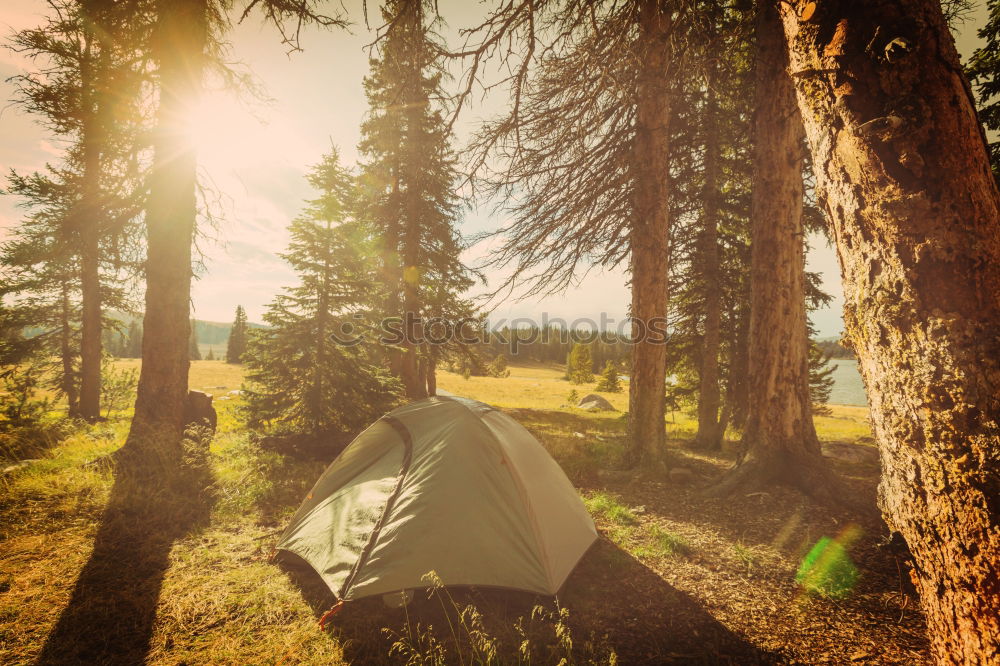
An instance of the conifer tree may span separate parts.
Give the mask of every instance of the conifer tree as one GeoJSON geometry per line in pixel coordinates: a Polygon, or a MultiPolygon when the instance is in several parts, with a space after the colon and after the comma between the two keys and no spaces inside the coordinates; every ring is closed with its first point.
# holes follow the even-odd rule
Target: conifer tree
{"type": "Polygon", "coordinates": [[[248,422],[253,426],[264,425],[280,431],[314,434],[332,432],[353,433],[393,406],[399,391],[398,383],[381,368],[370,340],[354,343],[337,337],[359,322],[358,314],[371,313],[376,277],[371,244],[365,228],[353,216],[354,179],[339,163],[334,149],[312,171],[307,179],[319,193],[289,227],[292,241],[283,257],[299,275],[299,285],[288,288],[272,302],[264,316],[267,328],[254,331],[244,358],[247,369],[246,397],[248,422]]]}
{"type": "Polygon", "coordinates": [[[594,390],[603,392],[618,393],[622,391],[622,387],[617,366],[614,361],[608,360],[605,365],[598,383],[594,390]]]}
{"type": "Polygon", "coordinates": [[[483,126],[472,145],[472,171],[512,221],[497,233],[505,240],[492,256],[492,265],[513,267],[509,286],[529,285],[526,295],[559,293],[591,266],[629,266],[633,338],[625,464],[630,468],[661,455],[665,439],[667,347],[664,343],[674,233],[671,128],[677,107],[674,80],[683,58],[689,3],[655,0],[621,3],[564,3],[518,0],[500,5],[469,36],[480,44],[460,54],[472,60],[458,100],[466,100],[482,77],[481,70],[489,58],[498,57],[513,101],[507,113],[483,126]],[[510,43],[531,45],[527,48],[503,47],[510,43]]]}
{"type": "Polygon", "coordinates": [[[593,381],[593,364],[590,346],[582,343],[575,343],[569,356],[568,373],[571,381],[576,384],[588,383],[593,381]]]}
{"type": "Polygon", "coordinates": [[[141,175],[137,167],[144,119],[139,103],[144,73],[140,47],[147,25],[146,14],[129,3],[113,3],[96,0],[52,0],[51,13],[41,27],[15,32],[10,47],[39,63],[39,70],[14,77],[17,103],[38,116],[42,124],[69,145],[63,165],[53,175],[66,198],[59,222],[64,228],[61,233],[74,238],[71,247],[79,262],[77,279],[80,296],[80,360],[79,413],[84,419],[100,419],[100,387],[106,287],[103,277],[110,265],[117,274],[123,266],[122,250],[133,250],[142,199],[141,175]]]}
{"type": "Polygon", "coordinates": [[[248,325],[246,313],[242,305],[237,305],[234,319],[227,342],[226,363],[235,364],[241,363],[247,348],[248,330],[248,325]]]}
{"type": "Polygon", "coordinates": [[[362,126],[362,139],[359,148],[364,160],[361,179],[364,188],[360,213],[376,242],[381,264],[382,308],[386,316],[400,319],[404,339],[390,354],[390,367],[401,380],[410,398],[425,397],[440,349],[421,344],[423,332],[419,321],[428,317],[456,318],[472,310],[458,295],[472,283],[459,260],[461,241],[454,227],[459,211],[454,190],[458,176],[450,146],[451,136],[440,105],[443,71],[438,59],[441,49],[436,40],[432,3],[422,0],[389,0],[382,9],[387,28],[380,39],[378,57],[371,60],[371,71],[364,84],[370,110],[362,126]]]}
{"type": "Polygon", "coordinates": [[[137,320],[133,320],[129,325],[126,336],[125,357],[130,358],[141,358],[142,352],[142,343],[143,331],[141,323],[137,320]]]}

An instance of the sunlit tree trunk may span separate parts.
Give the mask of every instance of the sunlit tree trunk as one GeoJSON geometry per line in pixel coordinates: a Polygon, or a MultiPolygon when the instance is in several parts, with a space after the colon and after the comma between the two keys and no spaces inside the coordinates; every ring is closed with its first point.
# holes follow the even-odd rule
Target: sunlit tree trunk
{"type": "Polygon", "coordinates": [[[704,153],[704,186],[702,200],[702,220],[703,228],[700,240],[701,247],[699,255],[704,283],[704,328],[701,349],[698,410],[698,428],[695,446],[711,450],[720,448],[724,429],[720,422],[720,382],[719,361],[721,330],[721,283],[718,240],[719,186],[719,139],[717,123],[718,107],[715,90],[717,84],[714,68],[710,67],[709,74],[706,78],[705,134],[704,153]]]}
{"type": "Polygon", "coordinates": [[[664,340],[654,338],[663,334],[649,331],[651,327],[663,327],[666,322],[668,294],[668,265],[671,229],[669,202],[669,131],[671,116],[671,98],[667,74],[672,55],[670,40],[671,13],[667,3],[656,0],[642,0],[639,13],[639,38],[643,43],[636,116],[636,133],[632,164],[635,172],[634,216],[630,236],[631,258],[631,275],[633,335],[640,340],[634,345],[630,381],[628,440],[625,453],[625,465],[633,467],[660,453],[665,442],[665,393],[667,348],[664,340]]]}
{"type": "Polygon", "coordinates": [[[812,417],[809,387],[807,326],[805,304],[805,254],[803,220],[803,130],[791,81],[787,74],[787,58],[779,19],[773,8],[764,3],[758,17],[756,75],[757,92],[753,122],[754,181],[751,208],[751,311],[749,359],[749,398],[741,458],[713,489],[718,495],[776,482],[792,483],[805,492],[831,500],[834,484],[822,457],[812,417]]]}
{"type": "Polygon", "coordinates": [[[162,462],[169,463],[181,440],[188,387],[190,319],[191,252],[196,216],[196,167],[195,148],[187,131],[190,111],[200,94],[207,36],[207,0],[160,0],[153,49],[159,76],[159,104],[152,171],[146,217],[148,245],[141,371],[134,417],[126,446],[148,462],[155,453],[164,454],[162,462]]]}
{"type": "Polygon", "coordinates": [[[428,356],[427,363],[426,385],[428,396],[435,396],[437,383],[436,376],[436,360],[432,354],[428,356]]]}
{"type": "Polygon", "coordinates": [[[996,664],[1000,647],[1000,355],[1000,201],[971,97],[938,1],[869,0],[865,2],[820,2],[814,15],[799,15],[794,5],[779,3],[799,105],[804,119],[822,203],[832,224],[844,278],[846,333],[855,350],[871,403],[871,419],[882,458],[881,507],[889,526],[903,535],[914,557],[913,578],[922,598],[934,657],[941,664],[996,664]]]}
{"type": "Polygon", "coordinates": [[[82,179],[81,199],[76,207],[75,224],[78,233],[81,276],[81,349],[79,415],[90,422],[100,419],[102,331],[102,314],[100,272],[100,243],[103,224],[100,218],[102,213],[100,184],[101,166],[101,123],[99,117],[101,101],[99,73],[106,73],[109,53],[107,46],[95,32],[100,30],[99,14],[93,0],[84,4],[89,19],[85,24],[86,33],[84,51],[81,62],[81,97],[82,123],[81,127],[82,179]]]}

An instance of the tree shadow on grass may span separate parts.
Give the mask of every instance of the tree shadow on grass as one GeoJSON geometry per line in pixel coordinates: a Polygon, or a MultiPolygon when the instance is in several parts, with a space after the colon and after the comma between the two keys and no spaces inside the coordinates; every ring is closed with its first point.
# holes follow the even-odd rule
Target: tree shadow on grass
{"type": "MultiPolygon", "coordinates": [[[[413,601],[404,609],[388,609],[379,597],[351,601],[329,624],[330,635],[341,643],[346,659],[352,663],[406,663],[405,656],[389,653],[394,643],[402,638],[427,649],[429,632],[445,647],[448,663],[458,663],[460,650],[468,663],[471,649],[468,632],[460,626],[459,610],[471,604],[480,611],[484,632],[497,640],[498,663],[519,663],[525,661],[519,650],[525,637],[530,639],[533,663],[555,663],[566,654],[554,631],[560,607],[569,612],[563,621],[572,636],[573,661],[584,663],[605,663],[612,650],[620,663],[759,664],[783,663],[781,657],[755,646],[720,623],[695,600],[669,584],[634,557],[603,537],[590,549],[562,589],[557,604],[553,598],[506,590],[467,588],[415,592],[413,601]],[[540,617],[532,611],[537,605],[548,611],[540,617]]],[[[318,619],[335,600],[318,575],[303,562],[291,556],[281,566],[302,592],[318,619]]]]}
{"type": "Polygon", "coordinates": [[[200,476],[169,486],[160,481],[141,480],[122,475],[116,479],[97,532],[92,553],[78,577],[69,602],[46,641],[37,664],[136,664],[144,662],[149,649],[157,605],[172,546],[178,540],[206,522],[212,502],[200,489],[206,487],[204,477],[200,476]]]}

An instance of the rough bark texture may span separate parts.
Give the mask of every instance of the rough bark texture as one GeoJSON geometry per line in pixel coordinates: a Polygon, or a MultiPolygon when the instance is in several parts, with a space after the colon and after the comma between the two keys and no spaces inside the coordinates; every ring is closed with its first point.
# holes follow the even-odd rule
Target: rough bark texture
{"type": "Polygon", "coordinates": [[[743,439],[743,454],[737,465],[724,476],[714,491],[723,494],[753,486],[778,482],[792,483],[807,493],[829,499],[832,484],[823,461],[812,418],[809,387],[807,326],[804,294],[805,268],[803,218],[803,129],[796,105],[792,84],[786,72],[787,57],[777,13],[765,3],[758,17],[757,93],[753,123],[754,184],[751,206],[752,230],[750,343],[749,354],[749,404],[743,439]]]}
{"type": "Polygon", "coordinates": [[[701,361],[699,381],[698,428],[695,446],[711,450],[720,448],[724,429],[721,425],[719,412],[721,402],[719,360],[721,329],[721,294],[718,237],[719,189],[719,143],[718,128],[715,122],[718,112],[718,107],[714,91],[716,84],[714,70],[710,70],[706,83],[705,135],[704,184],[702,219],[704,227],[702,232],[700,258],[704,283],[704,328],[701,349],[701,361]]]}
{"type": "Polygon", "coordinates": [[[630,381],[628,441],[625,453],[625,465],[632,467],[661,452],[665,441],[665,393],[667,348],[663,340],[649,340],[650,326],[661,326],[666,319],[668,295],[668,262],[671,230],[669,204],[669,128],[671,117],[670,91],[666,74],[671,58],[669,9],[655,0],[644,0],[640,6],[640,38],[644,43],[644,55],[639,81],[634,155],[635,183],[635,203],[634,218],[630,234],[632,303],[633,333],[638,338],[642,328],[646,337],[634,345],[630,381]]]}
{"type": "Polygon", "coordinates": [[[207,0],[160,0],[153,53],[158,65],[160,98],[154,148],[154,159],[146,217],[148,245],[142,349],[142,362],[135,413],[126,445],[142,462],[171,464],[177,461],[170,458],[178,449],[183,434],[189,366],[191,251],[196,215],[196,168],[195,149],[187,132],[187,111],[199,96],[207,34],[207,0]],[[158,462],[153,458],[158,454],[163,456],[158,462]]]}
{"type": "Polygon", "coordinates": [[[871,403],[871,419],[883,461],[880,506],[891,528],[902,533],[915,559],[913,577],[922,598],[935,659],[941,664],[996,664],[1000,648],[1000,333],[1000,221],[998,193],[968,87],[938,1],[870,0],[863,2],[821,2],[812,20],[801,21],[794,6],[780,4],[794,81],[811,148],[822,202],[833,227],[844,279],[846,332],[855,349],[871,403]]]}
{"type": "MultiPolygon", "coordinates": [[[[92,44],[102,38],[94,34],[101,29],[87,22],[87,46],[81,68],[81,102],[83,116],[81,134],[82,160],[82,196],[76,207],[76,228],[80,241],[81,299],[82,308],[81,325],[79,416],[89,421],[98,421],[100,415],[102,333],[100,267],[100,242],[103,224],[100,218],[102,213],[100,184],[101,168],[101,125],[99,117],[101,101],[96,71],[107,72],[108,44],[101,44],[98,57],[93,55],[92,44]]],[[[89,7],[91,16],[98,15],[95,7],[89,7]]]]}

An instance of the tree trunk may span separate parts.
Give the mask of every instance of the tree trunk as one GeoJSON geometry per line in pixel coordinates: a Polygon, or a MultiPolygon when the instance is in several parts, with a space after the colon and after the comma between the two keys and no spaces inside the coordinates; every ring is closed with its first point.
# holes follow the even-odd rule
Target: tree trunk
{"type": "Polygon", "coordinates": [[[812,419],[808,369],[808,338],[804,291],[805,275],[803,215],[803,128],[796,106],[793,86],[786,72],[787,58],[777,12],[764,3],[758,16],[756,76],[757,96],[753,120],[754,144],[754,181],[751,205],[752,243],[751,266],[751,310],[749,364],[749,402],[741,458],[711,491],[718,495],[777,482],[791,483],[807,493],[829,501],[836,501],[835,485],[823,459],[812,419]]]}
{"type": "Polygon", "coordinates": [[[791,69],[812,153],[822,203],[832,223],[844,279],[846,333],[855,350],[871,403],[871,419],[883,461],[880,504],[889,526],[904,537],[915,559],[913,576],[924,606],[934,658],[941,664],[996,664],[1000,641],[1000,407],[1000,200],[967,83],[938,2],[930,0],[819,3],[818,15],[802,23],[791,5],[779,4],[790,55],[791,69]]]}
{"type": "Polygon", "coordinates": [[[698,427],[695,446],[713,451],[721,448],[723,430],[720,426],[720,382],[719,361],[721,326],[721,294],[718,238],[719,184],[719,140],[717,122],[718,106],[714,90],[717,84],[714,69],[710,69],[706,82],[705,134],[704,179],[701,246],[700,259],[702,264],[704,287],[704,331],[701,348],[701,358],[699,382],[698,427]]]}
{"type": "Polygon", "coordinates": [[[428,356],[427,364],[426,384],[428,396],[436,396],[436,360],[432,354],[428,356]]]}
{"type": "Polygon", "coordinates": [[[102,144],[99,118],[101,99],[99,91],[98,72],[107,73],[108,48],[100,44],[98,55],[93,55],[93,44],[101,39],[92,33],[99,31],[96,8],[90,8],[90,21],[85,23],[87,32],[81,68],[81,101],[83,117],[81,135],[82,157],[82,195],[77,205],[75,223],[80,245],[81,293],[81,350],[79,412],[81,417],[92,422],[99,420],[100,412],[102,332],[100,271],[101,207],[100,203],[101,149],[102,144]]]}
{"type": "Polygon", "coordinates": [[[67,397],[68,415],[72,418],[80,417],[79,396],[77,389],[77,382],[73,366],[73,347],[71,337],[71,323],[72,319],[70,303],[69,287],[68,282],[64,281],[61,286],[60,339],[60,352],[62,368],[61,387],[67,397]]]}
{"type": "Polygon", "coordinates": [[[199,97],[207,36],[207,0],[160,0],[153,52],[158,66],[160,95],[153,163],[146,217],[148,245],[145,308],[143,324],[142,361],[135,412],[126,446],[144,463],[172,465],[183,435],[189,364],[191,253],[196,214],[196,167],[195,148],[188,133],[188,111],[199,97]]]}
{"type": "Polygon", "coordinates": [[[629,467],[634,467],[661,453],[665,442],[665,393],[667,350],[664,337],[667,312],[671,221],[669,206],[669,128],[672,115],[668,71],[673,56],[670,42],[671,10],[658,0],[642,0],[639,12],[642,69],[639,80],[633,166],[635,175],[633,220],[630,235],[633,336],[634,340],[630,382],[628,434],[624,463],[629,467]]]}

